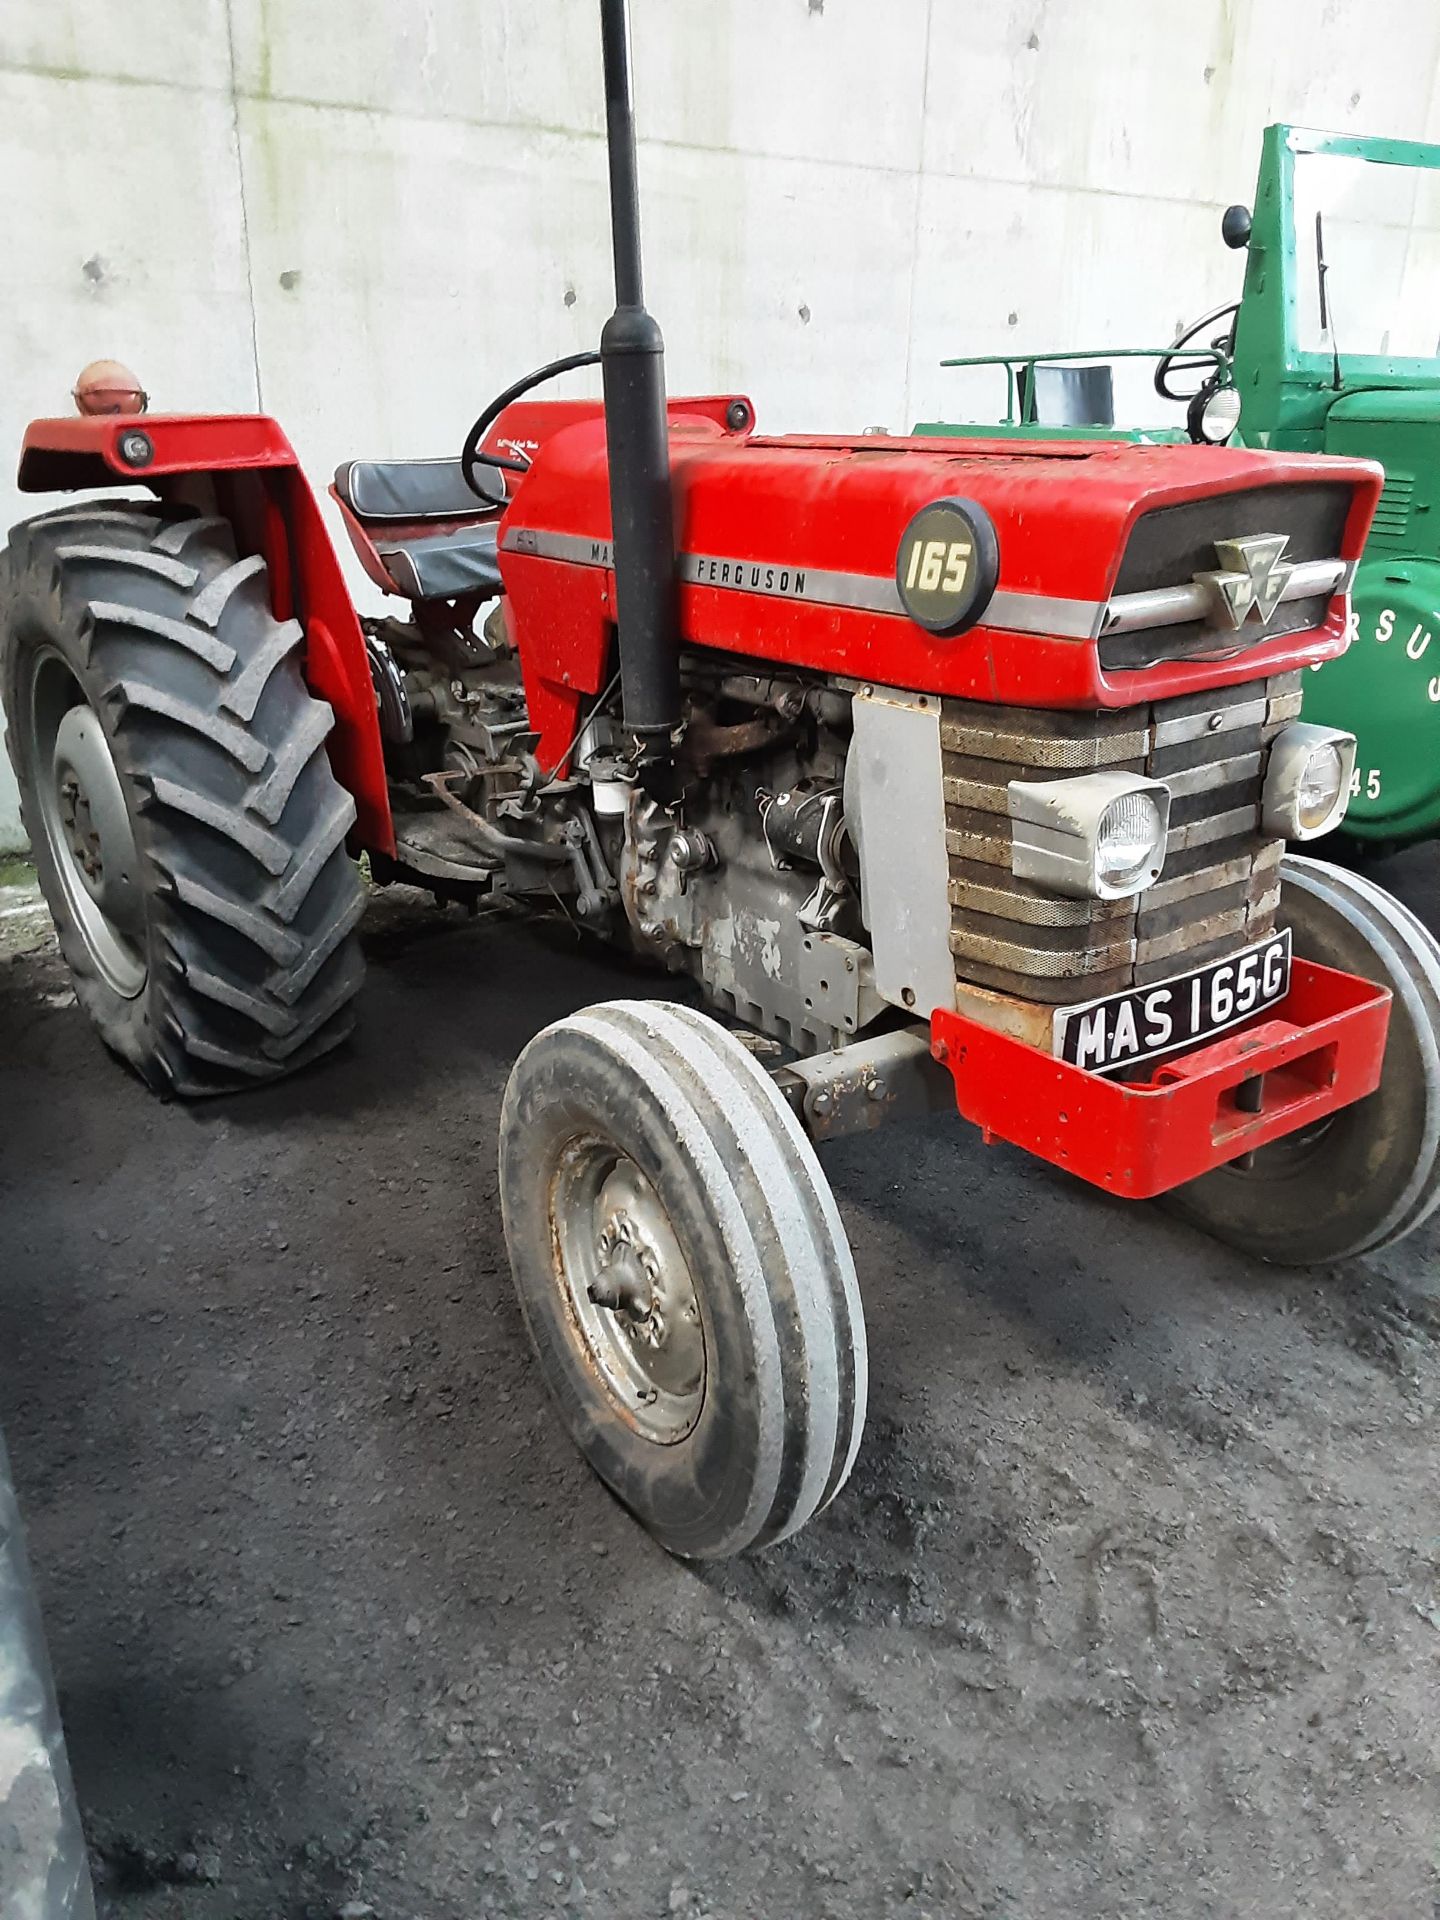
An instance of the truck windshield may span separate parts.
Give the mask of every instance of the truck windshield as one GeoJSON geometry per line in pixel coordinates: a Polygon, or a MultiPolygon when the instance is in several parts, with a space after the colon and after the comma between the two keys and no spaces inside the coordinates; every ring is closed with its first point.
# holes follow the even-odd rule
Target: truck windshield
{"type": "Polygon", "coordinates": [[[1351,356],[1440,357],[1440,173],[1347,156],[1301,153],[1295,159],[1296,341],[1300,349],[1351,356]],[[1320,271],[1322,256],[1325,268],[1323,296],[1320,271]]]}

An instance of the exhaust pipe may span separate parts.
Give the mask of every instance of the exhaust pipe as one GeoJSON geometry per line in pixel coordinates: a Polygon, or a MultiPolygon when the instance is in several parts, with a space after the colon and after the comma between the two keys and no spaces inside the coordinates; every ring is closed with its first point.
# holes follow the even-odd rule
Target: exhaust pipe
{"type": "Polygon", "coordinates": [[[641,784],[658,800],[675,797],[673,737],[681,721],[676,570],[661,330],[643,304],[638,194],[626,0],[601,0],[611,216],[617,307],[601,333],[601,357],[611,499],[619,649],[624,725],[636,742],[641,784]]]}

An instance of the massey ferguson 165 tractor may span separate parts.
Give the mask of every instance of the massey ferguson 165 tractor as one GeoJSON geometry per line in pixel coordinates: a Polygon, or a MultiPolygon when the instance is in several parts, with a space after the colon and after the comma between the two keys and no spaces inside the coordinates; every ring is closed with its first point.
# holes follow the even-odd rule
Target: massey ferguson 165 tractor
{"type": "MultiPolygon", "coordinates": [[[[1005,367],[1009,402],[1003,434],[1222,441],[1237,437],[1251,447],[1365,456],[1384,463],[1385,489],[1352,585],[1351,647],[1305,680],[1305,718],[1351,729],[1359,741],[1341,833],[1351,854],[1440,837],[1440,302],[1440,145],[1270,126],[1264,135],[1253,209],[1231,206],[1221,222],[1225,242],[1248,252],[1242,297],[1203,315],[1168,348],[957,359],[945,365],[1005,367]],[[1155,393],[1185,408],[1185,426],[1120,430],[1113,423],[1113,362],[1153,357],[1155,393]]],[[[916,431],[993,436],[996,427],[931,423],[916,431]]]]}
{"type": "Polygon", "coordinates": [[[334,488],[359,555],[404,617],[358,619],[311,492],[279,427],[264,417],[37,421],[26,435],[20,482],[34,492],[126,486],[142,497],[58,506],[12,534],[3,637],[8,731],[40,872],[83,1003],[109,1044],[160,1090],[189,1095],[239,1088],[315,1059],[347,1033],[360,980],[358,852],[377,875],[555,909],[684,981],[758,1044],[687,1005],[625,1001],[586,1008],[533,1038],[514,1066],[502,1110],[499,1187],[515,1281],[542,1369],[572,1436],[603,1479],[670,1550],[715,1557],[786,1536],[835,1496],[856,1457],[866,1397],[866,1337],[852,1256],[812,1143],[949,1101],[981,1128],[1121,1197],[1167,1196],[1187,1218],[1272,1261],[1323,1261],[1389,1244],[1421,1223],[1440,1196],[1440,951],[1411,915],[1366,882],[1285,854],[1285,843],[1329,830],[1345,806],[1353,739],[1297,720],[1302,670],[1344,649],[1348,585],[1381,485],[1371,464],[1208,448],[759,434],[744,396],[664,400],[660,330],[643,308],[624,0],[602,0],[617,298],[599,353],[604,404],[524,397],[573,358],[515,383],[474,422],[459,459],[346,465],[334,488]]]}

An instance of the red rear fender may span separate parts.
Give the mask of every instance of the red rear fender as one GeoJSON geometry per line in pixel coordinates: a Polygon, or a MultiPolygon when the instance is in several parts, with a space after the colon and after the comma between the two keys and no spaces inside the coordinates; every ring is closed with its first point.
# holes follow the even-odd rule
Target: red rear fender
{"type": "Polygon", "coordinates": [[[327,749],[336,774],[356,802],[355,847],[394,854],[394,840],[373,686],[359,620],[319,507],[285,433],[266,416],[145,416],[49,418],[30,423],[25,435],[17,480],[22,491],[33,493],[113,486],[146,487],[161,497],[222,514],[234,526],[242,551],[263,553],[269,567],[275,613],[280,619],[299,618],[306,631],[304,666],[308,685],[336,714],[327,749]]]}

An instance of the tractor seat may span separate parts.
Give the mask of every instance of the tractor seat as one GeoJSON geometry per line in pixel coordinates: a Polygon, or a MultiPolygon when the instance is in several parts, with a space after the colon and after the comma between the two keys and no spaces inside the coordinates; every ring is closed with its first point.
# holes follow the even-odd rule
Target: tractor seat
{"type": "Polygon", "coordinates": [[[477,594],[484,598],[494,598],[504,590],[497,559],[497,525],[494,521],[464,533],[437,534],[419,538],[375,538],[375,548],[397,591],[410,600],[450,599],[477,594]]]}
{"type": "MultiPolygon", "coordinates": [[[[458,458],[403,461],[352,461],[341,466],[335,474],[334,493],[345,512],[347,528],[366,568],[382,587],[412,601],[494,597],[504,590],[497,559],[498,508],[487,508],[466,485],[458,458]]],[[[506,490],[503,470],[480,465],[481,482],[503,499],[506,490]]]]}

